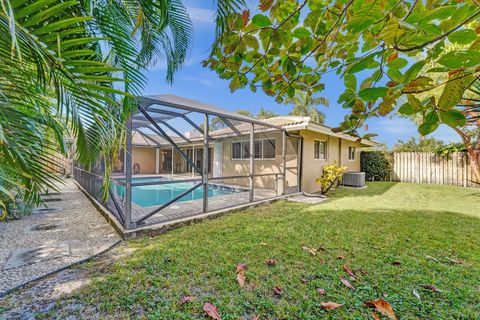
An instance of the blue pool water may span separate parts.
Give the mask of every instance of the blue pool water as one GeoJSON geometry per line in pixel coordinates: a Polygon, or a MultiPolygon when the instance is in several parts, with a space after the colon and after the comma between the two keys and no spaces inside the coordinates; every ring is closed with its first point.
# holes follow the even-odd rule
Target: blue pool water
{"type": "MultiPolygon", "coordinates": [[[[131,183],[159,181],[172,181],[171,183],[158,185],[136,186],[132,188],[132,202],[141,207],[158,206],[166,203],[193,187],[198,182],[176,182],[164,177],[156,177],[154,178],[133,178],[131,183]]],[[[220,195],[225,195],[243,191],[233,188],[215,185],[209,185],[208,190],[208,197],[212,197],[220,195]]],[[[179,202],[199,199],[203,199],[203,188],[201,186],[178,200],[179,202]]],[[[125,187],[116,184],[112,184],[112,188],[120,197],[124,197],[125,187]]]]}

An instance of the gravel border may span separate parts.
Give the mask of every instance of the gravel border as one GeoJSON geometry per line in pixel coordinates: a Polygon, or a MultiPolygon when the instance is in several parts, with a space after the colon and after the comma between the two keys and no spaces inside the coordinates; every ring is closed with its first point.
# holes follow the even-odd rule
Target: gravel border
{"type": "Polygon", "coordinates": [[[66,268],[86,261],[110,249],[122,240],[114,229],[99,213],[89,200],[77,187],[72,180],[65,180],[65,184],[59,186],[61,195],[54,195],[61,200],[45,203],[50,207],[61,208],[61,210],[48,213],[34,214],[18,220],[0,223],[0,297],[33,281],[38,280],[66,268]],[[63,257],[43,261],[10,269],[3,270],[4,265],[13,252],[30,247],[56,244],[58,243],[67,243],[70,248],[71,254],[63,257]],[[49,230],[31,231],[32,227],[43,224],[57,224],[58,228],[49,230]]]}

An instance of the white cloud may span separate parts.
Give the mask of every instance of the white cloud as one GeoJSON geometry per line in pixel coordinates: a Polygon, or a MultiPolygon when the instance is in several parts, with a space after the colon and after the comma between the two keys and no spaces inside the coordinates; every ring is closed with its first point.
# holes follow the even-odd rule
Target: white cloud
{"type": "Polygon", "coordinates": [[[214,23],[214,11],[209,9],[200,8],[191,6],[186,6],[187,11],[193,23],[197,25],[213,25],[214,23]]]}

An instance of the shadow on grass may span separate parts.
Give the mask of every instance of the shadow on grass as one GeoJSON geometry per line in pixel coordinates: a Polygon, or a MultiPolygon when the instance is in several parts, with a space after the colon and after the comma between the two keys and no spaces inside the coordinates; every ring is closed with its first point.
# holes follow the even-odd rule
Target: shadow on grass
{"type": "Polygon", "coordinates": [[[381,195],[387,192],[396,185],[399,183],[397,182],[379,182],[367,182],[367,188],[362,189],[358,188],[345,188],[341,187],[327,195],[333,199],[344,197],[363,197],[376,196],[381,195]]]}

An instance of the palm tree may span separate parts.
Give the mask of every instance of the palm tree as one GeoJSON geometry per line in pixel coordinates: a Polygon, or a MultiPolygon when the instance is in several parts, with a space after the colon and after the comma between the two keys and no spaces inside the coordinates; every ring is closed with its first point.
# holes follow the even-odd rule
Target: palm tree
{"type": "Polygon", "coordinates": [[[280,116],[274,112],[273,111],[262,108],[258,111],[256,118],[261,119],[266,119],[280,116]]]}
{"type": "Polygon", "coordinates": [[[303,116],[310,117],[312,122],[320,124],[323,124],[325,120],[325,114],[317,109],[316,106],[321,105],[328,106],[329,102],[326,98],[322,97],[314,97],[304,92],[297,91],[293,97],[285,100],[284,104],[294,106],[292,110],[288,115],[297,116],[303,116]]]}
{"type": "MultiPolygon", "coordinates": [[[[167,81],[172,81],[173,74],[185,61],[192,36],[192,25],[181,0],[137,1],[101,0],[97,1],[29,0],[25,1],[2,0],[0,10],[0,160],[0,207],[5,207],[7,202],[12,202],[15,195],[23,197],[26,202],[39,203],[39,195],[54,186],[55,175],[48,172],[49,154],[58,149],[64,152],[63,138],[69,131],[76,139],[76,160],[85,165],[91,165],[103,156],[107,168],[106,173],[108,178],[109,159],[120,144],[125,121],[135,107],[135,96],[141,92],[145,84],[144,70],[160,59],[167,62],[167,81]]],[[[226,17],[233,11],[244,5],[242,0],[217,1],[217,37],[227,28],[226,17]]]]}

